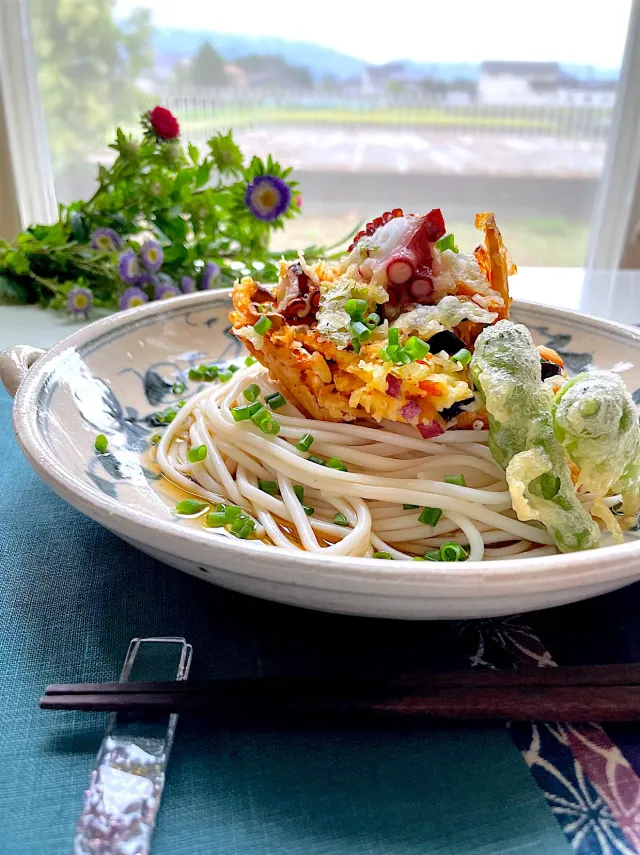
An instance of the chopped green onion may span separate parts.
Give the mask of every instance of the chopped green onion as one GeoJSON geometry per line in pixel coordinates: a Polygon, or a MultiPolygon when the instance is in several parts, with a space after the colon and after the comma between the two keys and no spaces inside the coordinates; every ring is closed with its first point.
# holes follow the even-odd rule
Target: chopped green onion
{"type": "Polygon", "coordinates": [[[430,346],[426,343],[422,341],[415,336],[411,336],[406,343],[403,350],[408,354],[412,361],[415,361],[419,359],[423,359],[430,351],[430,346]]]}
{"type": "Polygon", "coordinates": [[[106,452],[108,447],[108,440],[104,434],[98,434],[95,439],[94,446],[97,452],[101,453],[101,454],[106,452]]]}
{"type": "Polygon", "coordinates": [[[260,395],[260,387],[256,384],[252,384],[243,391],[244,398],[252,403],[258,399],[260,395]]]}
{"type": "Polygon", "coordinates": [[[352,339],[352,343],[353,351],[357,354],[359,354],[361,349],[361,345],[359,341],[356,339],[352,339]]]}
{"type": "Polygon", "coordinates": [[[250,356],[247,356],[244,361],[245,366],[249,367],[250,366],[256,363],[257,361],[254,357],[250,356]]]}
{"type": "Polygon", "coordinates": [[[311,455],[306,459],[309,461],[323,466],[326,465],[324,460],[316,456],[311,455]]]}
{"type": "Polygon", "coordinates": [[[420,505],[410,504],[403,504],[403,510],[409,510],[418,509],[420,505]]]}
{"type": "Polygon", "coordinates": [[[309,433],[305,433],[302,437],[296,444],[296,448],[302,452],[307,452],[314,441],[314,437],[309,433]]]}
{"type": "Polygon", "coordinates": [[[557,496],[560,489],[561,483],[560,478],[549,473],[544,473],[539,476],[539,481],[541,493],[544,498],[550,500],[557,496]]]}
{"type": "Polygon", "coordinates": [[[390,328],[388,332],[388,344],[394,346],[399,346],[399,330],[396,328],[390,328]]]}
{"type": "Polygon", "coordinates": [[[294,485],[293,490],[300,503],[303,504],[304,502],[304,487],[300,485],[294,485]]]}
{"type": "Polygon", "coordinates": [[[206,458],[207,454],[207,446],[203,444],[197,447],[189,449],[187,456],[188,462],[192,463],[196,463],[202,461],[206,458]]]}
{"type": "Polygon", "coordinates": [[[184,383],[180,380],[173,383],[172,390],[173,394],[179,395],[184,392],[186,388],[184,383]]]}
{"type": "Polygon", "coordinates": [[[277,392],[265,396],[265,401],[272,410],[278,409],[287,404],[285,397],[283,397],[281,393],[277,392]]]}
{"type": "Polygon", "coordinates": [[[372,558],[377,559],[393,560],[392,559],[392,555],[388,552],[380,551],[382,552],[375,552],[372,554],[372,558]]]}
{"type": "Polygon", "coordinates": [[[242,508],[234,505],[228,505],[224,503],[219,503],[216,507],[216,511],[224,513],[227,525],[245,514],[242,508]]]}
{"type": "Polygon", "coordinates": [[[166,424],[171,423],[175,418],[178,413],[174,410],[167,409],[167,410],[158,412],[154,414],[154,420],[160,424],[166,424]]]}
{"type": "Polygon", "coordinates": [[[456,362],[464,366],[468,365],[470,363],[472,356],[469,350],[464,347],[450,357],[452,361],[456,362]]]}
{"type": "Polygon", "coordinates": [[[219,367],[213,364],[207,365],[202,365],[198,366],[197,373],[201,376],[198,378],[209,382],[217,378],[219,371],[219,367]]]}
{"type": "Polygon", "coordinates": [[[272,323],[270,319],[263,315],[253,326],[253,329],[260,335],[264,335],[268,332],[272,325],[272,323]]]}
{"type": "Polygon", "coordinates": [[[348,521],[345,515],[339,512],[334,515],[333,522],[334,524],[342,526],[348,526],[348,521]]]}
{"type": "Polygon", "coordinates": [[[246,539],[255,529],[255,522],[243,513],[242,515],[235,519],[230,528],[230,533],[241,539],[246,539]]]}
{"type": "Polygon", "coordinates": [[[437,524],[442,514],[442,510],[438,508],[425,507],[419,517],[419,522],[432,527],[437,524]]]}
{"type": "Polygon", "coordinates": [[[371,336],[371,331],[365,324],[360,321],[353,321],[350,325],[351,332],[352,332],[354,337],[360,342],[364,342],[368,340],[371,336]]]}
{"type": "Polygon", "coordinates": [[[277,482],[268,480],[258,479],[258,486],[260,490],[267,493],[272,496],[277,494],[278,490],[278,486],[277,482]]]}
{"type": "Polygon", "coordinates": [[[248,410],[251,416],[264,409],[263,404],[258,400],[248,405],[248,410]]]}
{"type": "Polygon", "coordinates": [[[189,379],[194,380],[203,380],[203,374],[199,369],[191,368],[188,373],[189,379]]]}
{"type": "Polygon", "coordinates": [[[178,409],[182,409],[186,404],[186,400],[180,400],[177,405],[178,409]]]}
{"type": "Polygon", "coordinates": [[[412,360],[408,353],[406,353],[404,349],[401,348],[396,356],[393,361],[397,364],[409,364],[412,360]]]}
{"type": "Polygon", "coordinates": [[[156,433],[151,437],[150,442],[152,444],[158,444],[161,440],[161,435],[156,433]]]}
{"type": "Polygon", "coordinates": [[[423,558],[427,561],[440,561],[441,559],[440,550],[432,551],[425,552],[423,558]]]}
{"type": "Polygon", "coordinates": [[[365,325],[371,330],[375,329],[379,325],[381,321],[380,315],[376,313],[370,313],[364,320],[365,325]]]}
{"type": "Polygon", "coordinates": [[[315,513],[315,509],[312,507],[302,503],[302,507],[306,515],[309,516],[313,515],[315,513]]]}
{"type": "Polygon", "coordinates": [[[345,309],[351,318],[361,317],[367,309],[367,301],[362,299],[348,299],[345,304],[345,309]]]}
{"type": "Polygon", "coordinates": [[[390,362],[391,360],[387,350],[387,348],[381,348],[379,352],[378,353],[378,358],[382,360],[384,362],[390,362]]]}
{"type": "Polygon", "coordinates": [[[226,523],[226,518],[224,512],[214,511],[206,514],[205,520],[205,526],[213,528],[223,527],[226,523]]]}
{"type": "Polygon", "coordinates": [[[233,373],[237,372],[239,370],[239,366],[236,365],[232,363],[227,366],[227,370],[233,373]]]}
{"type": "Polygon", "coordinates": [[[444,482],[448,484],[466,487],[466,482],[463,474],[455,474],[453,475],[445,475],[444,482]]]}
{"type": "Polygon", "coordinates": [[[462,546],[454,542],[448,542],[441,545],[440,550],[440,557],[442,561],[453,562],[465,560],[468,556],[468,554],[462,546]]]}
{"type": "Polygon", "coordinates": [[[340,471],[344,472],[348,471],[347,467],[339,458],[332,457],[326,463],[327,467],[340,471]]]}
{"type": "Polygon", "coordinates": [[[275,435],[279,432],[280,426],[278,422],[273,419],[267,410],[263,406],[258,411],[251,415],[251,420],[261,429],[263,433],[275,435]]]}
{"type": "Polygon", "coordinates": [[[455,239],[453,234],[447,234],[437,241],[435,245],[438,250],[442,252],[446,250],[450,250],[457,254],[459,250],[455,244],[455,239]]]}
{"type": "Polygon", "coordinates": [[[585,399],[580,403],[579,410],[581,415],[586,417],[594,415],[598,413],[600,409],[600,402],[595,399],[585,399]]]}
{"type": "Polygon", "coordinates": [[[411,559],[414,561],[425,561],[425,558],[421,556],[415,556],[411,559]]]}
{"type": "Polygon", "coordinates": [[[218,379],[223,383],[227,382],[232,378],[233,374],[232,372],[227,370],[222,370],[224,371],[219,371],[218,375],[218,379]]]}
{"type": "Polygon", "coordinates": [[[192,499],[185,499],[178,503],[175,509],[178,514],[185,515],[192,515],[200,512],[207,508],[207,503],[192,499]]]}
{"type": "Polygon", "coordinates": [[[244,405],[231,408],[231,413],[235,422],[247,420],[251,418],[252,414],[248,405],[244,405]]]}

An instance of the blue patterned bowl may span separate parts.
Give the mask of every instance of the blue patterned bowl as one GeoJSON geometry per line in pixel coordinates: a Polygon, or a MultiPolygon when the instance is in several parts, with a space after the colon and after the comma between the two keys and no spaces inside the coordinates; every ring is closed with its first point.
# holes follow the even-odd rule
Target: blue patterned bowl
{"type": "MultiPolygon", "coordinates": [[[[228,331],[229,291],[195,294],[148,305],[109,317],[80,330],[46,353],[25,347],[11,348],[0,357],[0,376],[14,397],[14,425],[18,441],[35,471],[65,500],[130,543],[166,563],[207,581],[260,597],[318,609],[355,614],[414,619],[487,617],[557,605],[602,593],[640,579],[640,540],[571,555],[444,565],[296,554],[250,541],[233,541],[176,518],[172,511],[177,499],[169,484],[161,478],[148,454],[149,438],[156,430],[152,414],[199,390],[188,378],[188,368],[204,361],[226,361],[242,356],[241,347],[228,331]],[[97,433],[109,437],[109,455],[96,455],[93,445],[97,433]]],[[[572,373],[593,366],[620,371],[640,402],[640,334],[628,328],[575,313],[515,301],[512,316],[530,327],[536,341],[559,350],[572,373]]]]}

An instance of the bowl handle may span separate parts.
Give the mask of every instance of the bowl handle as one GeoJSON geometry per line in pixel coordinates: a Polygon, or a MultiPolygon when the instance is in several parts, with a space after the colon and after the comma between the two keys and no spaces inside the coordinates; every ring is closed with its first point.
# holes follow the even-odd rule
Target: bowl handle
{"type": "Polygon", "coordinates": [[[0,379],[11,396],[14,397],[19,386],[30,368],[45,351],[41,349],[27,345],[18,345],[7,348],[0,355],[0,379]]]}

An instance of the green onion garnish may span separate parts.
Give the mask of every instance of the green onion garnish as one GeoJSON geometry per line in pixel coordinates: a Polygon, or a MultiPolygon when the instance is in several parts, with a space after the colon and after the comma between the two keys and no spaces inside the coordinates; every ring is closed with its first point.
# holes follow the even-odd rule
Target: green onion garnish
{"type": "Polygon", "coordinates": [[[338,458],[332,457],[326,463],[327,467],[331,468],[335,470],[346,472],[348,467],[338,458]]]}
{"type": "Polygon", "coordinates": [[[388,345],[395,346],[399,346],[399,330],[396,328],[391,328],[388,332],[388,345]]]}
{"type": "Polygon", "coordinates": [[[95,450],[101,454],[106,452],[108,447],[108,440],[104,434],[100,434],[96,436],[94,443],[95,450]]]}
{"type": "Polygon", "coordinates": [[[339,512],[334,515],[333,522],[334,524],[342,526],[348,526],[348,521],[345,515],[339,512]]]}
{"type": "Polygon", "coordinates": [[[151,437],[150,442],[150,443],[154,445],[159,443],[161,439],[161,435],[156,433],[151,437]]]}
{"type": "Polygon", "coordinates": [[[182,409],[186,404],[186,400],[180,400],[177,405],[178,409],[182,409]]]}
{"type": "Polygon", "coordinates": [[[455,244],[455,239],[453,234],[447,234],[437,241],[435,245],[438,250],[442,252],[446,250],[450,250],[454,252],[454,253],[458,253],[458,248],[455,244]]]}
{"type": "Polygon", "coordinates": [[[175,410],[167,409],[168,410],[156,412],[153,417],[157,423],[162,424],[167,424],[172,422],[176,417],[177,413],[175,410]]]}
{"type": "Polygon", "coordinates": [[[581,415],[586,417],[594,415],[598,413],[600,409],[600,402],[595,399],[585,399],[580,403],[579,407],[579,411],[581,415]]]}
{"type": "Polygon", "coordinates": [[[258,412],[264,408],[261,402],[258,400],[248,405],[248,410],[251,416],[258,412]]]}
{"type": "Polygon", "coordinates": [[[302,503],[302,507],[306,515],[309,516],[313,515],[315,513],[315,509],[312,507],[302,503]]]}
{"type": "Polygon", "coordinates": [[[250,356],[247,356],[244,361],[245,366],[249,367],[250,366],[256,363],[257,361],[254,357],[250,356]]]}
{"type": "Polygon", "coordinates": [[[184,392],[186,388],[184,383],[180,380],[173,383],[172,390],[173,394],[179,395],[184,392]]]}
{"type": "Polygon", "coordinates": [[[421,556],[415,556],[411,559],[414,561],[425,561],[425,558],[421,556]]]}
{"type": "Polygon", "coordinates": [[[381,348],[379,352],[378,353],[378,358],[382,360],[384,362],[390,362],[391,360],[389,356],[388,352],[386,348],[381,348]]]}
{"type": "Polygon", "coordinates": [[[302,437],[296,444],[297,449],[302,452],[307,452],[314,440],[314,438],[311,434],[307,433],[302,436],[302,437]]]}
{"type": "Polygon", "coordinates": [[[227,366],[227,370],[233,373],[237,372],[239,370],[239,366],[236,365],[232,363],[227,366]]]}
{"type": "Polygon", "coordinates": [[[203,379],[203,375],[201,371],[197,369],[191,368],[188,373],[189,379],[194,380],[199,380],[203,379]]]}
{"type": "Polygon", "coordinates": [[[203,444],[199,446],[189,449],[187,456],[188,462],[193,463],[197,463],[202,461],[206,458],[207,454],[207,446],[203,444]]]}
{"type": "Polygon", "coordinates": [[[440,561],[441,559],[440,550],[430,551],[424,553],[424,560],[431,561],[440,561]]]}
{"type": "Polygon", "coordinates": [[[419,517],[419,521],[424,524],[432,527],[437,524],[442,514],[442,510],[438,508],[425,507],[419,517]]]}
{"type": "Polygon", "coordinates": [[[225,513],[217,511],[207,513],[205,520],[205,526],[215,528],[222,527],[226,524],[226,520],[225,513]]]}
{"type": "Polygon", "coordinates": [[[365,324],[360,321],[353,321],[350,325],[351,332],[358,342],[364,342],[368,340],[371,336],[371,331],[365,324]]]}
{"type": "Polygon", "coordinates": [[[455,474],[453,475],[445,475],[444,482],[448,484],[466,487],[466,482],[463,474],[455,474]]]}
{"type": "Polygon", "coordinates": [[[199,376],[195,379],[201,379],[209,382],[213,380],[218,376],[219,372],[218,366],[214,364],[207,365],[201,364],[194,372],[199,376]]]}
{"type": "Polygon", "coordinates": [[[272,496],[277,494],[278,490],[278,484],[274,481],[259,479],[258,482],[258,486],[260,490],[267,493],[272,496]]]}
{"type": "Polygon", "coordinates": [[[364,320],[365,325],[371,330],[375,329],[379,325],[381,321],[380,315],[376,313],[370,313],[364,320]]]}
{"type": "Polygon", "coordinates": [[[243,391],[243,394],[246,400],[252,403],[256,401],[259,397],[260,393],[260,387],[256,384],[252,384],[243,391]]]}
{"type": "Polygon", "coordinates": [[[216,511],[224,513],[227,524],[231,522],[244,514],[243,509],[238,506],[222,503],[216,504],[216,511]]]}
{"type": "Polygon", "coordinates": [[[352,318],[361,317],[367,309],[367,301],[360,299],[348,299],[345,304],[345,310],[352,318]]]}
{"type": "Polygon", "coordinates": [[[381,551],[379,552],[375,552],[372,554],[372,558],[377,559],[381,559],[392,560],[392,555],[387,552],[381,551]]]}
{"type": "Polygon", "coordinates": [[[230,533],[241,539],[246,539],[255,529],[255,522],[243,513],[236,519],[235,519],[230,528],[230,533]]]}
{"type": "Polygon", "coordinates": [[[265,401],[272,410],[275,410],[280,408],[286,404],[286,400],[281,393],[277,392],[265,396],[265,401]]]}
{"type": "Polygon", "coordinates": [[[413,361],[424,358],[430,351],[430,346],[426,343],[422,341],[415,336],[411,336],[406,343],[404,347],[404,351],[410,358],[413,361]]]}
{"type": "Polygon", "coordinates": [[[185,515],[192,515],[200,512],[207,508],[207,504],[204,502],[192,499],[185,499],[178,503],[175,509],[178,514],[185,515]]]}
{"type": "Polygon", "coordinates": [[[464,561],[468,556],[468,554],[462,546],[454,542],[448,542],[441,545],[440,550],[440,560],[449,562],[464,561]]]}
{"type": "Polygon", "coordinates": [[[222,383],[228,382],[232,378],[233,374],[231,371],[228,370],[218,371],[218,378],[222,383]]]}
{"type": "Polygon", "coordinates": [[[304,487],[300,485],[296,485],[292,488],[301,505],[304,501],[304,487]]]}
{"type": "Polygon", "coordinates": [[[268,411],[262,406],[258,411],[251,415],[251,420],[261,429],[264,434],[276,435],[280,430],[280,426],[278,422],[272,418],[268,411]]]}
{"type": "Polygon", "coordinates": [[[361,349],[361,345],[359,341],[360,340],[354,339],[352,339],[351,345],[352,343],[353,351],[357,354],[359,354],[361,349]]]}
{"type": "Polygon", "coordinates": [[[311,455],[306,459],[309,461],[323,466],[326,465],[324,460],[316,456],[311,455]]]}
{"type": "Polygon", "coordinates": [[[403,510],[409,510],[418,509],[420,505],[410,504],[403,504],[403,510]]]}
{"type": "Polygon", "coordinates": [[[248,405],[244,405],[231,408],[231,413],[233,417],[234,421],[238,422],[250,419],[252,414],[248,405]]]}
{"type": "Polygon", "coordinates": [[[450,357],[452,361],[456,362],[464,366],[468,365],[470,363],[472,356],[469,350],[465,348],[461,349],[450,357]]]}
{"type": "Polygon", "coordinates": [[[268,332],[272,325],[271,320],[267,317],[263,315],[253,326],[253,329],[260,335],[264,335],[268,332]]]}

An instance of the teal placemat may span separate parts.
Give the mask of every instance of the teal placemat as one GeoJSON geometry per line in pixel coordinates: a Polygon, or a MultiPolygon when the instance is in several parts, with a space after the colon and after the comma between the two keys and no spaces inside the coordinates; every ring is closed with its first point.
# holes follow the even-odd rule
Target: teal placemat
{"type": "MultiPolygon", "coordinates": [[[[131,636],[184,635],[194,646],[193,677],[351,671],[373,667],[458,667],[468,664],[466,631],[484,639],[482,622],[469,627],[448,624],[391,622],[312,613],[244,597],[203,583],[144,556],[60,501],[34,476],[20,454],[10,429],[10,401],[0,392],[0,561],[2,588],[0,599],[0,851],[2,855],[70,852],[74,826],[106,721],[102,714],[41,713],[36,702],[48,682],[115,679],[131,636]]],[[[153,855],[328,855],[332,853],[433,853],[439,855],[495,855],[509,853],[561,855],[571,850],[540,782],[531,774],[519,751],[530,736],[521,733],[518,747],[504,726],[347,731],[242,729],[214,731],[184,717],[179,725],[153,846],[153,855]]]]}

